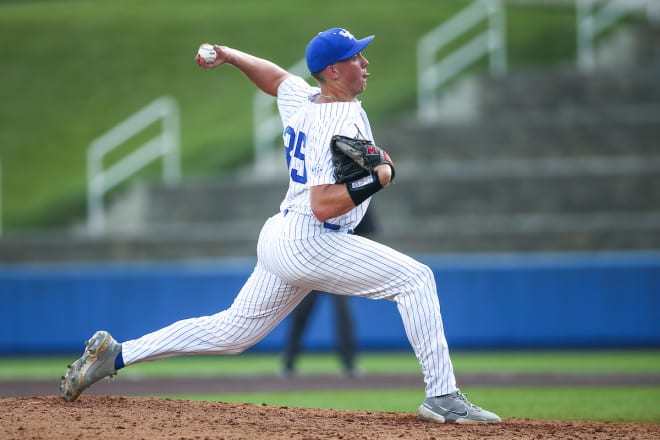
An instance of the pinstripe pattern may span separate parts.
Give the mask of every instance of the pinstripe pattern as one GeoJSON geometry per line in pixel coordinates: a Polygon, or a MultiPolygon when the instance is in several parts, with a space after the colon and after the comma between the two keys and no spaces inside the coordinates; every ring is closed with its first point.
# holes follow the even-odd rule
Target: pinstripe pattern
{"type": "MultiPolygon", "coordinates": [[[[366,115],[359,102],[337,102],[325,104],[314,104],[309,99],[321,91],[307,84],[303,79],[295,76],[283,82],[278,92],[278,105],[284,127],[289,126],[295,128],[296,133],[303,132],[307,134],[304,164],[300,159],[292,158],[290,167],[306,167],[308,180],[306,184],[290,181],[289,189],[280,207],[282,211],[286,210],[312,215],[309,199],[310,186],[335,183],[333,172],[331,153],[329,147],[332,135],[341,134],[352,137],[371,132],[366,115]]],[[[339,217],[329,220],[330,223],[353,229],[358,225],[369,205],[369,199],[355,209],[339,217]]],[[[289,140],[285,133],[284,139],[285,145],[289,140]]]]}
{"type": "MultiPolygon", "coordinates": [[[[356,125],[363,134],[372,133],[361,105],[353,103],[312,104],[308,98],[319,90],[309,86],[301,79],[292,77],[280,86],[278,102],[284,125],[295,127],[297,131],[329,127],[307,138],[305,162],[308,167],[316,167],[316,172],[308,172],[308,181],[303,183],[291,181],[287,194],[281,206],[283,211],[269,218],[260,232],[257,248],[258,261],[252,273],[228,309],[211,316],[183,320],[137,339],[123,342],[123,356],[125,365],[183,354],[233,354],[242,352],[264,338],[312,289],[373,299],[386,299],[395,303],[401,316],[407,336],[422,367],[427,396],[445,395],[457,390],[444,332],[434,276],[429,267],[395,250],[366,238],[346,233],[346,229],[357,226],[367,207],[359,207],[331,222],[342,227],[338,230],[327,229],[312,215],[309,203],[309,186],[334,182],[328,145],[331,135],[338,133],[355,136],[356,125]]],[[[301,165],[291,160],[291,167],[301,165]]]]}

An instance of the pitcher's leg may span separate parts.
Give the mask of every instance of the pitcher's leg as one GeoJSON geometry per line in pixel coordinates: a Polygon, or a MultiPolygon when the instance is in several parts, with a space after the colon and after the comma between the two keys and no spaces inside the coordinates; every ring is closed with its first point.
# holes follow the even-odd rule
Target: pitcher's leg
{"type": "Polygon", "coordinates": [[[448,346],[444,332],[438,297],[434,277],[431,269],[424,265],[420,264],[419,273],[409,288],[394,297],[396,303],[403,322],[407,337],[422,367],[426,388],[426,397],[437,396],[453,393],[457,388],[453,367],[449,354],[448,346]]]}
{"type": "Polygon", "coordinates": [[[122,357],[125,365],[180,355],[193,354],[234,354],[242,352],[262,339],[295,307],[308,291],[285,283],[276,276],[264,270],[258,263],[253,272],[235,299],[230,308],[213,315],[182,320],[136,339],[127,341],[122,344],[122,357]]]}
{"type": "Polygon", "coordinates": [[[434,275],[430,268],[412,258],[389,247],[363,237],[340,234],[325,234],[315,238],[315,242],[306,249],[333,249],[333,252],[322,254],[323,260],[319,262],[319,267],[331,267],[333,271],[315,272],[317,289],[340,294],[365,297],[372,299],[389,299],[396,302],[407,336],[423,370],[427,396],[435,396],[447,394],[456,390],[456,383],[445,336],[434,275]]]}

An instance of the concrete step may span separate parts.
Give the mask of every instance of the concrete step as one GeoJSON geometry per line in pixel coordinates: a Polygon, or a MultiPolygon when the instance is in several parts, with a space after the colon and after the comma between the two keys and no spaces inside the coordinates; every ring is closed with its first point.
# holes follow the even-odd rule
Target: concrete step
{"type": "MultiPolygon", "coordinates": [[[[433,215],[387,216],[385,199],[374,202],[372,213],[379,224],[374,239],[408,254],[430,253],[576,251],[642,250],[660,249],[660,211],[626,212],[609,211],[582,213],[545,213],[529,212],[514,214],[473,214],[433,215]]],[[[0,243],[0,260],[4,264],[32,262],[39,263],[71,261],[89,262],[106,261],[172,260],[229,257],[256,258],[256,245],[261,222],[254,221],[245,224],[181,225],[157,225],[141,234],[113,236],[97,239],[62,234],[38,236],[6,237],[0,243]]]]}
{"type": "Polygon", "coordinates": [[[597,71],[588,75],[577,72],[573,69],[555,69],[551,72],[530,72],[524,71],[514,72],[502,78],[488,76],[483,79],[480,89],[480,109],[485,114],[499,112],[503,109],[512,109],[523,114],[529,110],[535,111],[540,109],[590,108],[595,109],[613,107],[627,107],[633,104],[642,106],[656,104],[660,101],[660,88],[657,81],[659,68],[657,64],[658,60],[652,64],[640,65],[620,70],[597,71]]]}
{"type": "Polygon", "coordinates": [[[396,183],[375,198],[375,203],[382,201],[382,211],[384,215],[397,217],[466,214],[480,214],[497,213],[501,215],[511,215],[523,212],[550,213],[583,213],[605,211],[650,211],[660,208],[660,169],[655,174],[641,175],[622,175],[606,174],[590,176],[534,176],[522,177],[510,176],[475,179],[443,179],[436,176],[419,176],[415,179],[396,183]]]}
{"type": "Polygon", "coordinates": [[[0,243],[0,261],[4,264],[124,261],[173,260],[246,256],[251,257],[256,256],[256,234],[250,239],[225,234],[220,227],[215,234],[195,233],[191,231],[190,225],[173,230],[163,231],[159,230],[139,235],[116,236],[112,235],[97,239],[67,234],[27,235],[20,237],[5,237],[0,243]]]}
{"type": "MultiPolygon", "coordinates": [[[[429,163],[409,162],[397,163],[397,178],[395,184],[374,199],[386,201],[386,215],[391,216],[406,216],[411,212],[421,216],[442,213],[451,214],[455,213],[582,212],[607,210],[632,211],[656,209],[660,198],[660,155],[639,156],[525,159],[502,159],[429,163]]],[[[208,182],[189,182],[176,187],[157,185],[136,188],[109,208],[109,225],[110,231],[126,233],[152,230],[159,225],[192,224],[204,228],[214,224],[223,224],[233,234],[235,228],[230,225],[261,221],[279,210],[279,206],[286,192],[287,184],[285,178],[263,181],[230,178],[208,182]]]]}
{"type": "MultiPolygon", "coordinates": [[[[660,248],[660,211],[626,212],[611,211],[567,214],[530,212],[504,215],[498,214],[410,215],[408,219],[386,215],[384,199],[373,204],[373,211],[377,224],[376,240],[408,254],[435,253],[572,251],[647,250],[660,248]]],[[[3,264],[24,263],[123,261],[170,260],[239,257],[256,258],[256,243],[262,222],[251,221],[240,223],[203,225],[199,224],[159,224],[140,234],[109,236],[99,239],[64,234],[30,235],[3,238],[0,244],[0,260],[3,264]]]]}
{"type": "Polygon", "coordinates": [[[148,193],[143,196],[148,205],[142,205],[144,209],[143,219],[145,223],[174,222],[186,222],[191,221],[203,223],[250,221],[252,219],[263,219],[272,214],[279,211],[279,206],[285,196],[288,185],[286,179],[277,179],[270,181],[256,181],[223,179],[219,181],[199,184],[189,183],[172,188],[160,185],[143,189],[148,193]]]}
{"type": "Polygon", "coordinates": [[[644,212],[606,212],[571,214],[523,213],[512,215],[452,215],[420,216],[405,222],[381,214],[381,204],[374,205],[374,212],[381,224],[378,240],[406,253],[482,252],[584,251],[631,250],[660,249],[660,210],[644,212]]]}
{"type": "Polygon", "coordinates": [[[593,112],[575,112],[552,116],[541,111],[536,114],[530,113],[517,115],[504,112],[499,116],[464,124],[438,124],[428,127],[423,127],[413,121],[406,124],[377,127],[377,143],[391,154],[395,164],[403,160],[415,160],[421,163],[438,163],[448,160],[480,160],[557,157],[618,156],[657,154],[660,150],[660,104],[651,107],[637,108],[601,110],[601,117],[596,117],[593,112]]]}

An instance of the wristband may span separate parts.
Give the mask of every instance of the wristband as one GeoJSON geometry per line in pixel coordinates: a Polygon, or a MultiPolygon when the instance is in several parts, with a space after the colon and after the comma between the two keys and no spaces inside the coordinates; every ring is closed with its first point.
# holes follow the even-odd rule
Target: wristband
{"type": "Polygon", "coordinates": [[[349,195],[356,206],[357,206],[378,191],[383,188],[378,178],[378,174],[374,171],[369,175],[356,180],[352,182],[347,182],[346,185],[349,195]]]}

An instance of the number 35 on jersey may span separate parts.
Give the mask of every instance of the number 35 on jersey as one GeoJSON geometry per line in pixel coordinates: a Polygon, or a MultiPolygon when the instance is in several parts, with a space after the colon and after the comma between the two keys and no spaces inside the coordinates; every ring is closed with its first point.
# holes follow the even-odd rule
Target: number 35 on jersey
{"type": "Polygon", "coordinates": [[[307,172],[305,164],[305,156],[304,152],[306,145],[307,135],[303,132],[296,133],[292,127],[287,126],[284,132],[285,151],[286,155],[287,167],[289,170],[291,179],[295,182],[303,184],[307,183],[307,172]]]}

